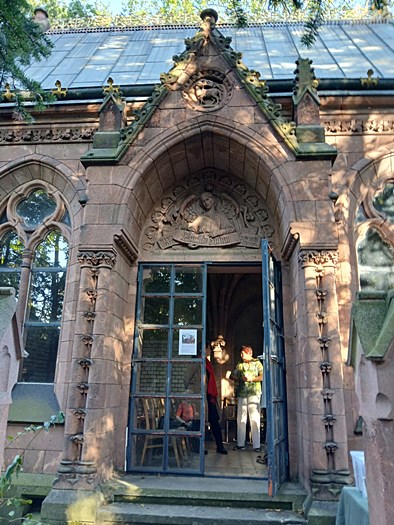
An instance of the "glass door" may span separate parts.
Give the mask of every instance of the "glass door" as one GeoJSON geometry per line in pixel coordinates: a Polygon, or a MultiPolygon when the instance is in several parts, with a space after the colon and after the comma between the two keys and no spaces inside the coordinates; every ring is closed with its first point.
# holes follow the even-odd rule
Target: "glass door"
{"type": "Polygon", "coordinates": [[[268,241],[262,240],[263,323],[264,329],[264,382],[266,390],[267,408],[267,442],[268,464],[268,494],[274,497],[281,483],[286,480],[288,473],[287,411],[286,404],[285,377],[285,361],[282,306],[282,299],[281,292],[282,288],[280,266],[269,252],[268,241]]]}
{"type": "Polygon", "coordinates": [[[205,340],[206,284],[206,266],[202,264],[179,265],[175,264],[144,264],[139,267],[136,326],[132,364],[132,379],[128,444],[128,471],[172,472],[185,472],[204,474],[204,412],[203,391],[205,369],[202,365],[205,359],[203,344],[205,340]]]}

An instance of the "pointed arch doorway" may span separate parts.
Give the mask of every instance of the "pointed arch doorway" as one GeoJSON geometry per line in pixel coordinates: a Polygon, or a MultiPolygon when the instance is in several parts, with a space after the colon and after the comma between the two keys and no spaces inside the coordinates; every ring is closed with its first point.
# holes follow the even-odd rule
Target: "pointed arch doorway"
{"type": "Polygon", "coordinates": [[[274,373],[270,374],[271,362],[284,364],[284,350],[278,358],[278,348],[283,348],[283,336],[279,333],[280,316],[274,313],[280,298],[275,296],[275,283],[266,255],[268,254],[268,241],[263,241],[263,272],[259,264],[170,263],[141,264],[138,277],[137,321],[134,342],[127,470],[156,473],[265,478],[272,494],[287,475],[286,408],[284,395],[284,366],[275,367],[274,373]],[[250,344],[263,360],[263,348],[265,349],[265,381],[268,401],[276,410],[268,406],[269,421],[266,427],[271,429],[267,439],[269,464],[258,460],[263,454],[257,455],[250,446],[250,451],[234,451],[234,414],[232,415],[226,409],[235,407],[233,387],[228,377],[238,359],[238,349],[241,344],[250,344]],[[222,335],[226,343],[210,355],[219,388],[219,405],[223,410],[224,435],[229,455],[220,455],[210,443],[209,429],[205,423],[205,363],[207,345],[222,335]],[[189,426],[179,424],[179,406],[187,406],[194,420],[189,426]],[[185,380],[192,368],[197,388],[190,389],[185,380]],[[272,355],[268,345],[275,339],[275,349],[272,355]],[[213,334],[222,327],[227,334],[213,334]],[[278,336],[282,336],[282,343],[277,344],[278,336]],[[264,309],[264,301],[271,305],[264,309]]]}

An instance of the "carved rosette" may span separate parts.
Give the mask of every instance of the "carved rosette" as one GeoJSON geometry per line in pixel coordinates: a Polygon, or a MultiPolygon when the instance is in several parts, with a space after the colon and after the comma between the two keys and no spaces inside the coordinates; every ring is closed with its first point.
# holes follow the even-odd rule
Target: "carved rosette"
{"type": "Polygon", "coordinates": [[[213,248],[251,249],[258,250],[262,238],[273,240],[275,232],[273,218],[258,194],[244,183],[212,170],[204,170],[174,187],[171,193],[165,195],[151,213],[150,218],[146,223],[141,237],[142,249],[150,252],[154,250],[174,250],[184,247],[190,249],[213,248]]]}
{"type": "Polygon", "coordinates": [[[203,70],[191,76],[189,80],[184,85],[182,93],[184,99],[191,108],[197,111],[205,112],[209,112],[217,110],[226,105],[231,98],[233,91],[233,85],[221,71],[212,69],[213,70],[203,70]]]}

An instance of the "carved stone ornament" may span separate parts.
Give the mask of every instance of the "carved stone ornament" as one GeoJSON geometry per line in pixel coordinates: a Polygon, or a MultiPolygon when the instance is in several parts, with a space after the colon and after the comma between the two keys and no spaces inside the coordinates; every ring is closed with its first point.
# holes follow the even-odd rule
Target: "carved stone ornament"
{"type": "Polygon", "coordinates": [[[200,71],[196,74],[191,76],[184,86],[183,91],[183,97],[192,109],[205,112],[213,111],[221,108],[228,102],[232,95],[233,88],[231,84],[223,73],[217,70],[200,71]]]}
{"type": "Polygon", "coordinates": [[[318,266],[319,265],[331,265],[336,266],[338,262],[338,252],[334,251],[304,251],[299,254],[299,261],[303,266],[312,265],[318,266]]]}
{"type": "Polygon", "coordinates": [[[142,248],[146,251],[175,249],[186,246],[190,249],[205,248],[242,248],[259,249],[261,238],[272,238],[274,234],[273,221],[261,200],[253,190],[243,183],[237,182],[227,175],[221,175],[209,169],[200,174],[190,177],[185,183],[174,187],[172,193],[163,197],[162,201],[151,213],[150,219],[146,222],[142,237],[142,248]]]}
{"type": "Polygon", "coordinates": [[[359,119],[350,119],[348,120],[333,120],[324,122],[325,134],[356,134],[393,133],[394,129],[394,121],[381,119],[382,120],[368,119],[363,120],[359,119]]]}
{"type": "Polygon", "coordinates": [[[31,127],[26,129],[10,128],[0,130],[0,143],[40,143],[63,142],[67,143],[72,142],[91,142],[97,129],[92,127],[70,127],[48,128],[33,128],[31,127]]]}
{"type": "Polygon", "coordinates": [[[116,261],[116,254],[111,251],[81,251],[78,255],[78,260],[81,265],[86,266],[103,266],[111,268],[113,267],[116,261]]]}

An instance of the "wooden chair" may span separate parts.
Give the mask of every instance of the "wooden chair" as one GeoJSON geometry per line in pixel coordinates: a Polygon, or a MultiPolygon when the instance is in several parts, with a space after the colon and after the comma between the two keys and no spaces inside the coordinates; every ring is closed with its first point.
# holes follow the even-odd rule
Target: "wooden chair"
{"type": "Polygon", "coordinates": [[[227,398],[223,398],[223,418],[224,426],[225,442],[229,443],[230,424],[236,428],[237,418],[237,409],[236,400],[227,398]]]}
{"type": "MultiPolygon", "coordinates": [[[[142,399],[145,421],[145,427],[147,431],[152,430],[157,430],[159,425],[160,418],[164,416],[165,409],[164,404],[162,399],[142,399]]],[[[147,435],[144,436],[144,443],[141,455],[140,465],[143,466],[147,451],[154,449],[161,449],[163,452],[163,435],[147,435]]],[[[177,438],[174,436],[170,438],[169,442],[172,446],[177,466],[179,469],[181,465],[180,456],[180,451],[178,447],[177,438]]]]}

